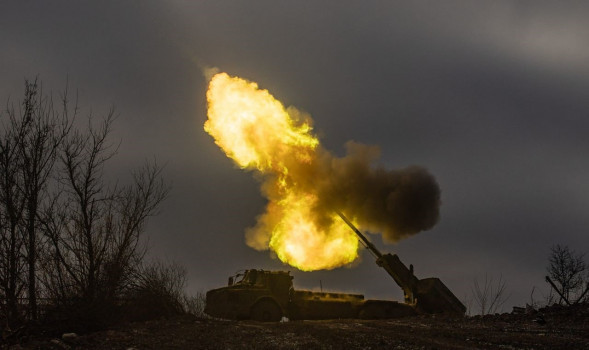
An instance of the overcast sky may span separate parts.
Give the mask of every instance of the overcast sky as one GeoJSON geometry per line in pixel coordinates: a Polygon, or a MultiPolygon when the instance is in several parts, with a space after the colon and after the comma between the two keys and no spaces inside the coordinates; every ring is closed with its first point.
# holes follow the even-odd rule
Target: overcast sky
{"type": "Polygon", "coordinates": [[[173,187],[160,215],[150,221],[148,231],[152,255],[182,263],[187,268],[190,291],[206,290],[226,284],[227,276],[243,268],[288,269],[294,272],[296,288],[319,288],[363,293],[372,298],[401,298],[400,289],[365,251],[355,267],[304,273],[282,264],[267,252],[258,252],[246,246],[243,235],[266,205],[253,174],[239,170],[204,131],[207,83],[198,65],[207,65],[256,82],[284,103],[310,113],[324,147],[342,156],[346,140],[381,146],[380,165],[394,170],[414,164],[425,167],[438,179],[442,192],[441,220],[434,228],[393,245],[384,244],[378,234],[369,236],[382,251],[397,253],[407,265],[413,263],[417,277],[439,277],[462,300],[469,294],[475,278],[504,276],[510,296],[506,309],[529,302],[533,287],[536,301],[549,291],[544,280],[551,245],[562,244],[581,252],[589,252],[589,8],[587,2],[493,1],[483,2],[459,1],[212,1],[20,1],[0,4],[0,100],[21,98],[25,79],[39,76],[46,92],[58,93],[67,84],[78,91],[82,114],[102,115],[113,105],[119,114],[113,138],[122,140],[119,155],[111,162],[110,176],[121,177],[153,156],[166,165],[165,176],[173,187]]]}

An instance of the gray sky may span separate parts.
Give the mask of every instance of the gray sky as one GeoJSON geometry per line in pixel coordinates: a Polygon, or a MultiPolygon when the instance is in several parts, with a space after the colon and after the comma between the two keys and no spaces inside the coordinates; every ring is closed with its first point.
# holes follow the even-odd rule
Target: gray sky
{"type": "Polygon", "coordinates": [[[523,305],[535,285],[535,300],[548,290],[543,279],[551,245],[559,243],[584,252],[589,251],[589,157],[589,5],[585,2],[498,1],[487,2],[319,1],[214,1],[67,1],[19,1],[0,5],[0,99],[20,99],[25,79],[39,75],[45,90],[57,94],[66,84],[78,89],[83,114],[103,115],[112,104],[119,113],[113,136],[122,139],[119,155],[111,162],[110,175],[121,176],[153,155],[166,166],[165,175],[174,187],[160,214],[148,226],[152,255],[180,262],[188,269],[190,291],[205,290],[225,284],[227,276],[242,268],[291,269],[297,288],[323,288],[364,293],[367,297],[401,298],[400,290],[365,251],[356,267],[306,273],[285,266],[266,252],[258,252],[244,245],[244,232],[263,211],[265,202],[252,175],[236,168],[201,128],[206,118],[206,84],[199,63],[257,82],[281,101],[311,114],[324,147],[342,156],[346,140],[381,146],[381,165],[392,170],[414,164],[426,167],[438,179],[442,192],[441,221],[434,228],[393,245],[384,244],[378,234],[369,236],[383,252],[396,252],[406,264],[413,263],[417,277],[440,277],[462,300],[470,291],[474,279],[502,275],[512,296],[505,306],[523,305]]]}

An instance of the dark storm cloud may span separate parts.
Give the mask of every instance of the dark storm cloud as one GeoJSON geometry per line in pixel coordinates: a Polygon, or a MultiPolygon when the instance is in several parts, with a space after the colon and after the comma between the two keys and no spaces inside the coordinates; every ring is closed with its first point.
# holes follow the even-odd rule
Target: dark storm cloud
{"type": "MultiPolygon", "coordinates": [[[[389,2],[328,2],[224,1],[123,3],[112,1],[90,3],[26,1],[4,5],[0,14],[2,56],[0,69],[2,97],[20,95],[23,78],[39,74],[46,87],[59,91],[68,75],[71,86],[80,90],[82,107],[99,113],[113,103],[120,114],[116,132],[123,140],[114,170],[123,173],[129,165],[153,154],[168,165],[166,169],[174,189],[161,214],[151,222],[150,231],[154,254],[173,255],[189,267],[192,288],[208,289],[225,281],[224,275],[243,267],[284,268],[276,261],[245,246],[242,233],[264,206],[255,181],[236,169],[202,130],[206,84],[196,61],[256,81],[288,105],[296,105],[312,114],[326,149],[340,150],[348,139],[381,147],[383,169],[401,169],[414,164],[424,166],[437,180],[442,192],[441,220],[435,229],[387,247],[375,236],[370,236],[385,251],[394,249],[402,259],[415,264],[417,276],[432,275],[439,277],[461,296],[469,291],[473,278],[487,272],[504,275],[514,293],[509,304],[522,304],[534,284],[540,288],[550,244],[559,243],[586,248],[588,220],[582,209],[589,206],[589,164],[587,160],[589,120],[589,46],[588,5],[584,2],[497,1],[482,3],[456,1],[419,3],[389,2]]],[[[355,268],[299,275],[294,279],[312,287],[320,279],[331,288],[384,296],[396,287],[367,260],[355,268]]]]}

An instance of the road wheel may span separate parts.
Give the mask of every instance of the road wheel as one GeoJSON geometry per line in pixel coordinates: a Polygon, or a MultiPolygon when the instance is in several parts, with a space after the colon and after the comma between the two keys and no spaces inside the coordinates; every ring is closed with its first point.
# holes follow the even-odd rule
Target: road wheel
{"type": "Polygon", "coordinates": [[[269,300],[263,300],[254,305],[251,311],[250,315],[251,319],[258,321],[265,322],[279,322],[282,318],[282,312],[278,305],[274,302],[269,300]]]}

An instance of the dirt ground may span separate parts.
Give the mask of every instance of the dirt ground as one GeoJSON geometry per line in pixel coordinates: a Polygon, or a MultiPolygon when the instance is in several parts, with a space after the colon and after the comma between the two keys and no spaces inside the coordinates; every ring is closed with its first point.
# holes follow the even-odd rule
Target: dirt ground
{"type": "Polygon", "coordinates": [[[108,330],[62,339],[43,339],[31,340],[23,344],[5,345],[7,349],[115,349],[131,350],[136,349],[557,349],[589,349],[589,304],[573,308],[553,307],[529,314],[506,314],[481,317],[449,318],[438,316],[417,316],[391,320],[351,320],[297,321],[274,323],[262,323],[251,321],[232,321],[196,318],[187,316],[122,325],[108,330]]]}

